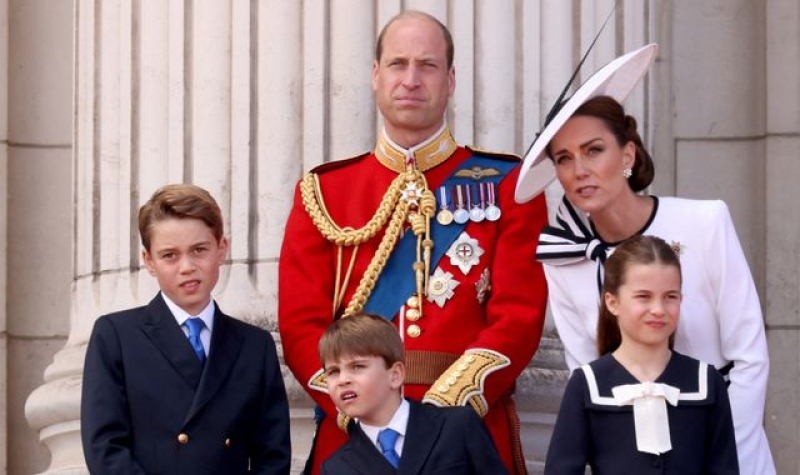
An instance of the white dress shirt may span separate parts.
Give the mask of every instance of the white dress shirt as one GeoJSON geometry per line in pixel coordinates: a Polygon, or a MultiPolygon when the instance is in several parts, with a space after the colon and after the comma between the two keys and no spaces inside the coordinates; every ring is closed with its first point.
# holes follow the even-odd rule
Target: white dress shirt
{"type": "Polygon", "coordinates": [[[203,321],[205,325],[200,334],[200,338],[207,356],[210,354],[210,340],[213,329],[215,307],[213,298],[208,304],[198,315],[191,315],[176,304],[162,291],[161,295],[181,329],[188,338],[189,332],[188,328],[183,323],[190,318],[199,318],[203,321]]]}

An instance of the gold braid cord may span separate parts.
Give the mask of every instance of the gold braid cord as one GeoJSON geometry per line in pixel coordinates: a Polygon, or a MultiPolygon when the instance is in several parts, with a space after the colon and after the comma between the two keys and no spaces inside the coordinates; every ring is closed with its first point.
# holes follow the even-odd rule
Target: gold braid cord
{"type": "Polygon", "coordinates": [[[386,230],[377,250],[344,312],[345,316],[361,312],[375,285],[376,282],[397,242],[406,220],[410,223],[411,229],[417,237],[417,257],[414,268],[417,291],[420,301],[424,293],[430,265],[430,249],[433,244],[430,238],[430,220],[435,213],[436,205],[434,194],[428,189],[426,179],[420,171],[412,167],[394,179],[384,196],[376,212],[366,225],[360,229],[342,228],[335,223],[325,207],[317,175],[312,173],[306,175],[300,185],[302,199],[305,209],[320,232],[327,240],[339,246],[357,246],[371,239],[386,225],[386,230]]]}
{"type": "Polygon", "coordinates": [[[488,403],[484,396],[484,383],[487,376],[494,372],[510,365],[510,359],[495,351],[483,349],[473,349],[467,351],[446,370],[429,389],[421,401],[439,406],[465,406],[469,404],[482,418],[488,411],[488,403]]]}

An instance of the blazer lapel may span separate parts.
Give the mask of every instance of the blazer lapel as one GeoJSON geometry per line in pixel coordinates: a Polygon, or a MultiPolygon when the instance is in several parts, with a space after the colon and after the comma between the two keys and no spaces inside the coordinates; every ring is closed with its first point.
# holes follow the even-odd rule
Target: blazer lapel
{"type": "Polygon", "coordinates": [[[359,425],[355,425],[351,431],[348,443],[344,445],[340,454],[343,461],[349,465],[357,474],[368,475],[397,473],[395,469],[389,463],[366,435],[359,425]]]}
{"type": "Polygon", "coordinates": [[[408,424],[398,473],[404,475],[415,475],[421,473],[435,443],[438,439],[443,426],[444,421],[439,412],[423,405],[415,401],[409,400],[410,407],[408,424]]]}
{"type": "Polygon", "coordinates": [[[237,331],[237,327],[231,324],[232,317],[223,314],[215,304],[215,313],[209,353],[201,380],[194,399],[186,416],[186,422],[190,419],[208,402],[221,387],[232,367],[237,360],[242,347],[242,335],[237,331]]]}
{"type": "Polygon", "coordinates": [[[200,382],[203,369],[202,365],[195,355],[187,338],[159,293],[148,305],[146,309],[148,316],[142,330],[177,371],[192,388],[196,388],[200,382]]]}

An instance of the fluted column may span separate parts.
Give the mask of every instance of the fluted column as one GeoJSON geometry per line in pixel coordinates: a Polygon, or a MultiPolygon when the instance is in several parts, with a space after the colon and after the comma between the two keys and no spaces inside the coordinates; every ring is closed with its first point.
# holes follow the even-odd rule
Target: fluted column
{"type": "Polygon", "coordinates": [[[140,272],[140,247],[135,215],[140,205],[161,185],[172,182],[193,182],[210,190],[222,206],[232,250],[214,295],[227,312],[275,330],[275,270],[283,223],[291,198],[291,184],[299,174],[300,140],[295,125],[301,101],[290,89],[301,89],[299,42],[301,20],[299,3],[201,0],[160,2],[115,0],[75,2],[75,49],[74,220],[75,240],[69,339],[45,373],[45,383],[29,396],[25,415],[53,456],[47,473],[85,473],[79,434],[79,398],[85,348],[95,317],[111,311],[146,303],[157,293],[156,282],[145,272],[140,272]]]}

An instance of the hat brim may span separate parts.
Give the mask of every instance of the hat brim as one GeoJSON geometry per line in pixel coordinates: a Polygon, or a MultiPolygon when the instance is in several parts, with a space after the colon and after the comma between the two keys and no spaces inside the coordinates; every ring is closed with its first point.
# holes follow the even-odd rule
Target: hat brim
{"type": "Polygon", "coordinates": [[[611,97],[622,103],[650,68],[658,52],[658,44],[649,44],[615,59],[596,72],[571,96],[535,140],[524,157],[515,191],[515,201],[520,204],[529,201],[535,197],[555,179],[555,168],[551,160],[547,159],[545,149],[554,136],[581,105],[593,97],[604,95],[611,97]]]}

